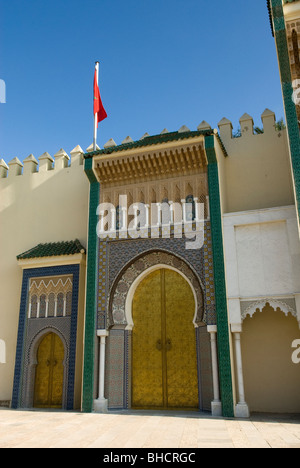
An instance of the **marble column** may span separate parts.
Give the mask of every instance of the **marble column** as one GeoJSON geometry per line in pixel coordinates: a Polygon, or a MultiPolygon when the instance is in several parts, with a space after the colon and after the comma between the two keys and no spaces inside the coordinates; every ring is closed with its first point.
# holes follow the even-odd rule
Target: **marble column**
{"type": "Polygon", "coordinates": [[[236,367],[238,390],[238,402],[235,408],[235,416],[238,418],[249,418],[249,409],[245,399],[244,383],[243,372],[242,356],[241,347],[241,339],[242,325],[238,324],[231,324],[231,332],[233,333],[234,339],[235,351],[236,367]]]}
{"type": "Polygon", "coordinates": [[[219,380],[218,362],[217,351],[217,325],[209,325],[207,328],[208,333],[210,333],[212,363],[213,388],[214,398],[211,404],[212,414],[214,416],[222,416],[222,404],[220,399],[219,380]]]}
{"type": "Polygon", "coordinates": [[[108,400],[104,397],[105,379],[105,361],[106,343],[106,339],[109,334],[108,330],[97,330],[97,335],[100,339],[99,362],[99,371],[98,394],[98,399],[94,401],[94,411],[97,413],[106,413],[108,410],[108,400]]]}

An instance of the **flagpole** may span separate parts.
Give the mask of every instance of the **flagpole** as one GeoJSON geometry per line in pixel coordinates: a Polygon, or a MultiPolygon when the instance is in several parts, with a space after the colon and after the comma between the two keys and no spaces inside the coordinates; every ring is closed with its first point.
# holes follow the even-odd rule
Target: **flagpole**
{"type": "MultiPolygon", "coordinates": [[[[94,131],[93,146],[93,150],[96,151],[97,147],[97,133],[98,125],[97,114],[95,114],[94,117],[94,131]]],[[[97,79],[97,86],[99,83],[99,61],[95,62],[95,66],[97,79]]]]}

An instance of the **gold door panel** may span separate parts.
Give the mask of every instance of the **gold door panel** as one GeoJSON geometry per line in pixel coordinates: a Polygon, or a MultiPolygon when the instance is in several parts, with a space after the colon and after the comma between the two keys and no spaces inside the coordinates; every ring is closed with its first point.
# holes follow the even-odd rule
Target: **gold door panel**
{"type": "Polygon", "coordinates": [[[161,269],[149,274],[138,287],[134,296],[132,309],[134,326],[132,340],[133,344],[132,353],[132,406],[140,408],[198,408],[198,383],[195,332],[193,321],[195,310],[195,301],[191,288],[182,276],[173,270],[161,269]]]}
{"type": "Polygon", "coordinates": [[[134,323],[133,336],[132,386],[134,390],[132,394],[132,407],[159,407],[163,406],[162,391],[162,371],[161,346],[161,278],[159,270],[146,277],[139,286],[135,294],[133,302],[133,319],[134,323]]]}
{"type": "Polygon", "coordinates": [[[198,383],[195,328],[193,322],[195,311],[195,300],[191,288],[185,279],[179,274],[171,270],[163,270],[165,273],[165,298],[166,310],[167,356],[168,407],[196,408],[199,406],[198,391],[198,383]]]}
{"type": "Polygon", "coordinates": [[[34,407],[41,408],[62,408],[63,384],[63,377],[64,371],[63,367],[64,353],[64,346],[59,336],[54,333],[48,333],[43,339],[39,346],[37,354],[37,363],[35,380],[34,403],[34,407]]]}

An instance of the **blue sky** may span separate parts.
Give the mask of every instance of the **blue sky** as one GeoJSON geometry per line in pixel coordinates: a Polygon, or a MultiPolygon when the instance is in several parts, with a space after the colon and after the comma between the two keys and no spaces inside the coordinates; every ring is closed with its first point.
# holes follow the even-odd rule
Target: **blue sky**
{"type": "Polygon", "coordinates": [[[203,119],[215,128],[224,115],[232,121],[234,128],[238,127],[240,117],[246,112],[253,116],[256,125],[261,125],[260,115],[267,107],[275,112],[278,119],[284,116],[281,91],[274,39],[271,34],[265,0],[244,0],[240,1],[216,0],[212,2],[200,0],[73,0],[0,0],[0,78],[6,82],[6,104],[0,104],[0,157],[7,162],[16,156],[22,161],[32,152],[37,159],[45,150],[53,156],[61,147],[68,153],[78,144],[85,150],[93,141],[93,76],[95,59],[100,61],[100,91],[108,118],[99,125],[98,143],[101,147],[112,137],[119,145],[128,134],[136,141],[146,132],[152,135],[160,133],[164,128],[174,132],[184,124],[194,131],[203,119]]]}

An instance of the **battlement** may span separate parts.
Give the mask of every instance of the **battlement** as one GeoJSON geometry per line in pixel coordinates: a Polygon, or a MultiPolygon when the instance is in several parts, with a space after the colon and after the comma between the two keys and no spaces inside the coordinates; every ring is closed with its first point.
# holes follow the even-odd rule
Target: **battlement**
{"type": "MultiPolygon", "coordinates": [[[[44,153],[37,159],[31,154],[21,162],[18,157],[13,158],[8,164],[2,159],[0,159],[0,179],[12,178],[21,175],[26,176],[37,173],[57,172],[67,168],[74,167],[83,166],[84,155],[85,153],[79,145],[70,152],[70,156],[61,148],[53,157],[47,152],[44,153]]],[[[238,142],[239,146],[245,144],[245,148],[250,142],[249,138],[268,138],[274,139],[275,135],[280,136],[285,129],[278,131],[277,129],[275,113],[267,108],[261,115],[262,127],[255,127],[254,122],[252,117],[246,113],[239,119],[240,129],[237,135],[233,133],[233,125],[231,121],[224,117],[218,124],[219,134],[221,141],[229,155],[234,144],[238,142]]],[[[205,120],[198,126],[197,130],[203,132],[212,130],[209,124],[205,120]]],[[[104,145],[104,150],[110,150],[117,145],[112,138],[104,145]]],[[[184,125],[177,133],[179,135],[183,133],[188,136],[191,131],[184,125]]],[[[121,144],[125,146],[134,142],[129,135],[121,144]]],[[[93,145],[87,148],[86,153],[93,152],[93,145]]],[[[160,135],[169,134],[168,130],[164,129],[160,135]]],[[[141,141],[150,136],[146,133],[141,139],[141,141]]],[[[96,150],[101,150],[98,146],[96,150]]],[[[217,130],[213,131],[217,134],[217,130]]]]}
{"type": "Polygon", "coordinates": [[[245,139],[252,138],[264,135],[271,136],[275,136],[276,132],[278,134],[276,123],[276,117],[274,112],[268,109],[267,109],[261,114],[261,118],[263,126],[261,127],[255,125],[252,117],[246,113],[241,117],[239,121],[240,125],[240,130],[238,136],[233,134],[233,125],[231,121],[224,117],[218,124],[220,136],[226,147],[226,143],[231,142],[238,141],[240,138],[245,139]]]}
{"type": "Polygon", "coordinates": [[[83,158],[84,152],[78,144],[70,153],[70,157],[62,148],[53,157],[47,152],[44,153],[37,159],[31,154],[21,162],[18,157],[13,158],[8,164],[2,159],[0,159],[0,179],[12,178],[21,175],[26,177],[32,174],[40,173],[44,174],[48,172],[58,172],[66,168],[82,166],[83,169],[83,158]]]}

